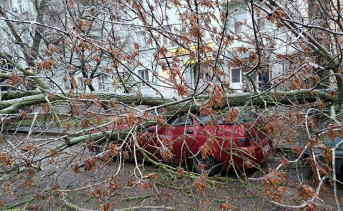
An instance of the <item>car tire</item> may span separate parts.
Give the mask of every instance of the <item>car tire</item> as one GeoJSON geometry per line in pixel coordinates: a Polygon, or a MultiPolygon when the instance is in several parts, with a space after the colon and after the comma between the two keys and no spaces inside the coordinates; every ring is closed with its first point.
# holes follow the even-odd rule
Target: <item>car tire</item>
{"type": "Polygon", "coordinates": [[[198,155],[191,157],[189,161],[191,169],[193,172],[201,174],[201,173],[206,172],[207,172],[208,176],[212,176],[218,173],[221,169],[221,167],[219,163],[216,159],[211,156],[206,157],[208,158],[202,159],[202,154],[198,154],[198,155]],[[203,169],[199,166],[202,164],[204,164],[203,169]]]}

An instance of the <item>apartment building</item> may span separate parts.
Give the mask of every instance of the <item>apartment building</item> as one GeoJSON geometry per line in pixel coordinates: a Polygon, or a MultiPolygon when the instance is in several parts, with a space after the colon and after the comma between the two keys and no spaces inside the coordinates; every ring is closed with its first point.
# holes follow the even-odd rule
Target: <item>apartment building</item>
{"type": "MultiPolygon", "coordinates": [[[[27,0],[5,0],[1,2],[0,33],[4,36],[0,41],[0,50],[12,56],[12,58],[24,68],[36,66],[37,68],[31,68],[31,70],[36,72],[50,87],[53,92],[68,92],[72,89],[79,93],[94,91],[97,92],[118,92],[123,91],[113,83],[116,74],[108,70],[112,65],[108,57],[96,55],[88,49],[83,49],[88,46],[81,46],[84,41],[80,38],[87,38],[101,42],[106,34],[110,37],[106,40],[116,47],[126,49],[129,42],[125,37],[128,37],[126,27],[118,26],[110,23],[110,16],[106,14],[97,15],[98,20],[94,20],[87,30],[86,25],[90,23],[89,18],[92,12],[92,8],[96,5],[96,1],[75,1],[75,5],[70,5],[66,3],[71,1],[52,0],[46,1],[41,0],[37,1],[27,0]],[[76,38],[68,37],[63,31],[76,38]],[[38,68],[46,66],[50,68],[38,68]],[[92,85],[92,91],[89,85],[92,85]]],[[[115,7],[115,3],[106,6],[119,14],[115,7]]]]}
{"type": "MultiPolygon", "coordinates": [[[[86,25],[91,17],[95,23],[89,33],[82,32],[84,36],[90,37],[95,43],[99,42],[104,47],[110,44],[115,48],[113,52],[128,57],[135,55],[134,59],[114,59],[110,56],[105,56],[100,53],[95,56],[87,52],[81,56],[73,50],[68,48],[60,39],[48,41],[44,44],[54,43],[61,49],[65,50],[64,55],[68,60],[69,64],[55,64],[55,71],[39,71],[46,78],[49,85],[58,92],[73,89],[79,92],[129,92],[134,90],[146,95],[152,95],[161,94],[165,97],[177,97],[176,84],[182,84],[187,90],[188,94],[200,93],[207,89],[209,83],[218,83],[228,85],[223,87],[238,92],[245,90],[246,81],[244,74],[253,67],[248,59],[252,54],[256,54],[256,49],[251,11],[243,1],[223,1],[217,6],[187,5],[187,1],[180,1],[179,7],[173,7],[170,0],[162,1],[136,1],[136,7],[146,12],[141,17],[139,12],[127,4],[120,6],[113,2],[104,7],[102,14],[95,18],[91,11],[97,6],[96,1],[75,1],[81,4],[71,12],[78,11],[83,19],[77,20],[86,25]],[[232,42],[224,47],[219,39],[223,36],[232,36],[232,42]],[[229,10],[224,33],[220,31],[223,27],[221,17],[229,10]],[[90,83],[95,90],[89,90],[90,83]]],[[[255,10],[254,15],[257,30],[262,39],[266,39],[264,48],[275,49],[271,51],[263,51],[264,66],[260,67],[253,77],[257,84],[261,86],[289,70],[289,62],[281,61],[276,58],[276,54],[287,54],[292,51],[287,44],[278,40],[288,40],[289,33],[276,28],[266,17],[262,10],[255,10]]],[[[9,12],[8,19],[25,20],[35,20],[38,6],[33,4],[40,1],[20,0],[5,0],[3,5],[9,12]]],[[[57,26],[66,31],[73,31],[77,38],[79,31],[70,27],[67,22],[72,20],[60,16],[69,6],[58,0],[49,1],[48,8],[56,14],[56,19],[62,17],[62,21],[57,26]]],[[[21,36],[27,38],[29,46],[32,41],[33,32],[30,24],[16,24],[21,28],[21,36]]],[[[16,44],[7,48],[1,48],[9,53],[18,53],[15,49],[16,44]]],[[[4,21],[0,21],[2,31],[9,31],[4,21]]],[[[53,28],[43,32],[55,33],[53,28]]],[[[43,62],[44,58],[36,58],[37,62],[43,62]]],[[[15,58],[24,58],[22,54],[15,58]]],[[[9,34],[9,38],[14,38],[9,34]]],[[[6,45],[4,40],[2,45],[6,45]]]]}
{"type": "MultiPolygon", "coordinates": [[[[262,89],[269,87],[278,82],[283,75],[287,75],[292,67],[292,63],[282,55],[291,55],[295,52],[294,45],[297,41],[289,30],[283,27],[278,27],[278,23],[270,19],[273,12],[266,7],[260,8],[255,3],[252,9],[252,6],[242,1],[229,1],[229,3],[222,5],[232,12],[228,24],[228,30],[235,32],[236,36],[227,52],[228,61],[229,69],[231,87],[235,89],[246,89],[247,82],[244,75],[254,67],[254,63],[250,61],[251,57],[255,57],[259,56],[260,65],[252,76],[258,88],[262,89]],[[233,62],[240,59],[240,62],[233,62]]],[[[292,1],[292,5],[288,7],[290,13],[307,16],[307,2],[300,0],[296,1],[292,1]]]]}
{"type": "MultiPolygon", "coordinates": [[[[211,77],[211,70],[212,54],[215,50],[216,45],[205,25],[207,24],[218,25],[215,21],[205,22],[203,18],[207,13],[211,13],[219,19],[219,8],[213,9],[202,7],[197,13],[197,18],[192,17],[196,14],[189,11],[186,1],[181,1],[181,5],[177,8],[170,7],[168,10],[164,10],[170,3],[170,1],[161,1],[155,8],[162,8],[162,12],[158,13],[154,11],[156,24],[151,26],[156,30],[152,32],[144,26],[141,19],[134,22],[136,26],[142,26],[133,28],[132,29],[135,35],[133,39],[139,46],[139,51],[138,60],[142,65],[138,66],[135,70],[138,76],[150,83],[141,82],[138,88],[142,93],[153,95],[157,92],[163,93],[165,97],[174,97],[178,95],[175,89],[175,82],[186,87],[189,93],[196,91],[203,91],[207,86],[208,82],[211,77]],[[201,34],[198,38],[192,34],[192,27],[197,28],[201,34]],[[194,22],[190,23],[191,18],[194,22]],[[204,50],[200,53],[200,49],[204,50]],[[174,74],[177,74],[176,79],[174,74]]],[[[139,5],[142,9],[149,6],[143,3],[139,5]]]]}
{"type": "MultiPolygon", "coordinates": [[[[163,80],[156,80],[156,76],[162,76],[166,79],[171,78],[163,68],[166,58],[172,60],[176,53],[181,61],[178,65],[183,77],[180,81],[186,85],[190,94],[195,90],[200,93],[207,88],[208,82],[229,85],[223,87],[235,92],[252,91],[244,75],[250,70],[254,68],[254,63],[250,61],[251,57],[257,57],[257,50],[259,50],[261,64],[252,76],[259,90],[267,88],[278,82],[283,75],[287,75],[292,67],[292,62],[280,55],[290,55],[294,53],[294,44],[296,41],[290,31],[284,28],[276,26],[277,24],[268,20],[268,9],[253,8],[253,14],[251,7],[244,1],[224,1],[215,9],[206,8],[197,12],[207,15],[202,16],[198,14],[199,27],[203,29],[203,35],[200,39],[202,43],[202,47],[208,46],[208,52],[201,55],[199,60],[195,55],[197,50],[197,36],[185,46],[177,42],[173,42],[181,32],[187,34],[190,29],[188,23],[183,18],[190,19],[195,12],[189,12],[191,6],[187,5],[185,0],[180,2],[186,5],[176,12],[172,7],[165,13],[171,21],[164,25],[161,29],[172,34],[170,37],[160,36],[159,46],[153,43],[148,44],[147,40],[151,39],[148,32],[143,28],[135,29],[136,35],[135,41],[140,45],[140,51],[139,58],[143,65],[137,68],[137,73],[144,79],[152,83],[153,88],[144,83],[141,85],[142,92],[152,94],[158,90],[168,96],[175,96],[177,91],[172,87],[168,86],[168,80],[164,84],[163,80]],[[229,14],[225,22],[226,26],[226,33],[221,36],[231,36],[230,44],[222,48],[219,33],[214,34],[212,30],[216,27],[219,29],[223,28],[222,22],[216,22],[215,19],[220,19],[225,12],[229,14]],[[167,56],[163,55],[157,59],[153,56],[161,45],[167,49],[167,56]],[[223,74],[219,77],[213,77],[213,66],[220,69],[223,74]],[[258,37],[260,46],[256,46],[256,41],[255,36],[258,37]],[[206,20],[206,17],[210,17],[210,21],[206,20]],[[151,69],[144,67],[152,67],[151,69]],[[214,27],[207,27],[211,25],[214,27]]],[[[295,14],[299,14],[306,16],[307,10],[307,3],[303,1],[295,1],[289,10],[296,10],[295,14]]],[[[143,24],[138,21],[137,25],[143,24]]]]}

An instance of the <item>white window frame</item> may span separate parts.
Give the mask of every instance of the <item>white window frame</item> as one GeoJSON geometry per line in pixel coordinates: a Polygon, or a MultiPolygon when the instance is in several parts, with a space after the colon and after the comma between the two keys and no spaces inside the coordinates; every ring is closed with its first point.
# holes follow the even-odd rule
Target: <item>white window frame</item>
{"type": "Polygon", "coordinates": [[[24,13],[27,12],[24,7],[23,2],[21,2],[20,1],[19,6],[20,13],[24,13]]]}
{"type": "Polygon", "coordinates": [[[162,35],[162,45],[170,45],[172,44],[172,40],[168,37],[170,37],[170,34],[168,34],[172,32],[172,27],[171,25],[167,25],[163,27],[165,29],[165,33],[164,33],[165,35],[162,35]],[[166,34],[168,36],[165,36],[166,34]]]}
{"type": "Polygon", "coordinates": [[[136,37],[138,45],[142,48],[146,48],[147,46],[147,39],[146,32],[144,31],[140,31],[136,32],[136,37]]]}
{"type": "Polygon", "coordinates": [[[106,83],[108,76],[106,75],[99,75],[98,78],[98,86],[99,90],[105,90],[106,88],[106,83]]]}
{"type": "Polygon", "coordinates": [[[83,77],[78,77],[78,79],[77,84],[80,90],[85,90],[86,88],[86,84],[87,86],[86,81],[83,77]]]}
{"type": "Polygon", "coordinates": [[[189,28],[188,28],[185,26],[181,26],[180,32],[182,34],[180,35],[187,36],[189,35],[189,28]]]}
{"type": "Polygon", "coordinates": [[[211,80],[214,74],[209,68],[208,69],[204,69],[201,71],[203,75],[203,80],[206,82],[211,80]]]}
{"type": "Polygon", "coordinates": [[[141,69],[143,70],[138,70],[138,73],[139,77],[143,79],[145,81],[141,81],[141,86],[143,87],[147,86],[147,84],[149,81],[149,70],[147,69],[141,69]]]}
{"type": "Polygon", "coordinates": [[[241,68],[231,68],[230,71],[230,79],[232,84],[237,84],[242,83],[242,72],[241,68]],[[233,70],[239,70],[239,81],[238,82],[234,82],[233,79],[233,70]]]}
{"type": "Polygon", "coordinates": [[[234,25],[235,33],[239,34],[243,32],[245,27],[243,26],[246,24],[247,18],[247,13],[245,12],[243,13],[241,13],[234,15],[234,25]]]}
{"type": "Polygon", "coordinates": [[[258,29],[261,31],[262,31],[266,30],[267,26],[266,28],[267,20],[265,17],[259,17],[257,20],[258,29]]]}
{"type": "Polygon", "coordinates": [[[185,82],[186,80],[186,85],[190,87],[190,88],[194,88],[194,83],[195,85],[194,78],[194,69],[192,68],[188,68],[184,74],[185,82]]]}
{"type": "Polygon", "coordinates": [[[71,88],[71,84],[69,80],[67,78],[65,79],[67,80],[63,79],[63,85],[65,90],[69,90],[71,88]]]}
{"type": "Polygon", "coordinates": [[[282,65],[282,73],[284,74],[289,72],[290,67],[290,63],[288,62],[283,62],[282,65]]]}
{"type": "Polygon", "coordinates": [[[267,28],[268,21],[264,13],[258,13],[257,16],[257,25],[259,30],[262,31],[266,30],[267,28]]]}
{"type": "Polygon", "coordinates": [[[202,84],[201,80],[204,81],[208,81],[208,78],[207,78],[209,74],[206,75],[207,70],[206,70],[203,68],[205,67],[198,63],[190,63],[192,64],[188,64],[183,73],[183,76],[186,82],[186,85],[190,87],[190,88],[194,88],[197,83],[200,85],[202,84]],[[199,81],[196,80],[200,79],[199,80],[199,81]]]}

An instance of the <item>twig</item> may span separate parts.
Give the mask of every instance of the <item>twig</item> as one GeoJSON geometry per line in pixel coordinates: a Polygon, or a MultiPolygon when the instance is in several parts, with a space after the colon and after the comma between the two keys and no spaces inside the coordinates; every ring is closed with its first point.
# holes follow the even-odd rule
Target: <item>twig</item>
{"type": "Polygon", "coordinates": [[[151,210],[154,209],[169,210],[175,210],[175,207],[171,207],[155,206],[142,206],[138,207],[132,207],[117,209],[112,210],[115,211],[119,211],[132,210],[136,210],[147,209],[151,210]]]}

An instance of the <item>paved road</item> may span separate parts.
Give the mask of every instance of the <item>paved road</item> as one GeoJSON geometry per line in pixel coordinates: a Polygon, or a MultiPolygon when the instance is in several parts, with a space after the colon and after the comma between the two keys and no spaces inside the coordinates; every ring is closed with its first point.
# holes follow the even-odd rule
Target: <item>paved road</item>
{"type": "MultiPolygon", "coordinates": [[[[51,136],[69,135],[73,135],[77,132],[73,129],[71,129],[68,131],[67,132],[65,128],[48,128],[36,127],[32,127],[32,129],[31,133],[34,134],[43,134],[51,136]]],[[[30,130],[30,126],[20,126],[18,127],[12,126],[6,130],[8,131],[6,132],[14,133],[15,131],[18,133],[23,133],[27,134],[30,130]]]]}

